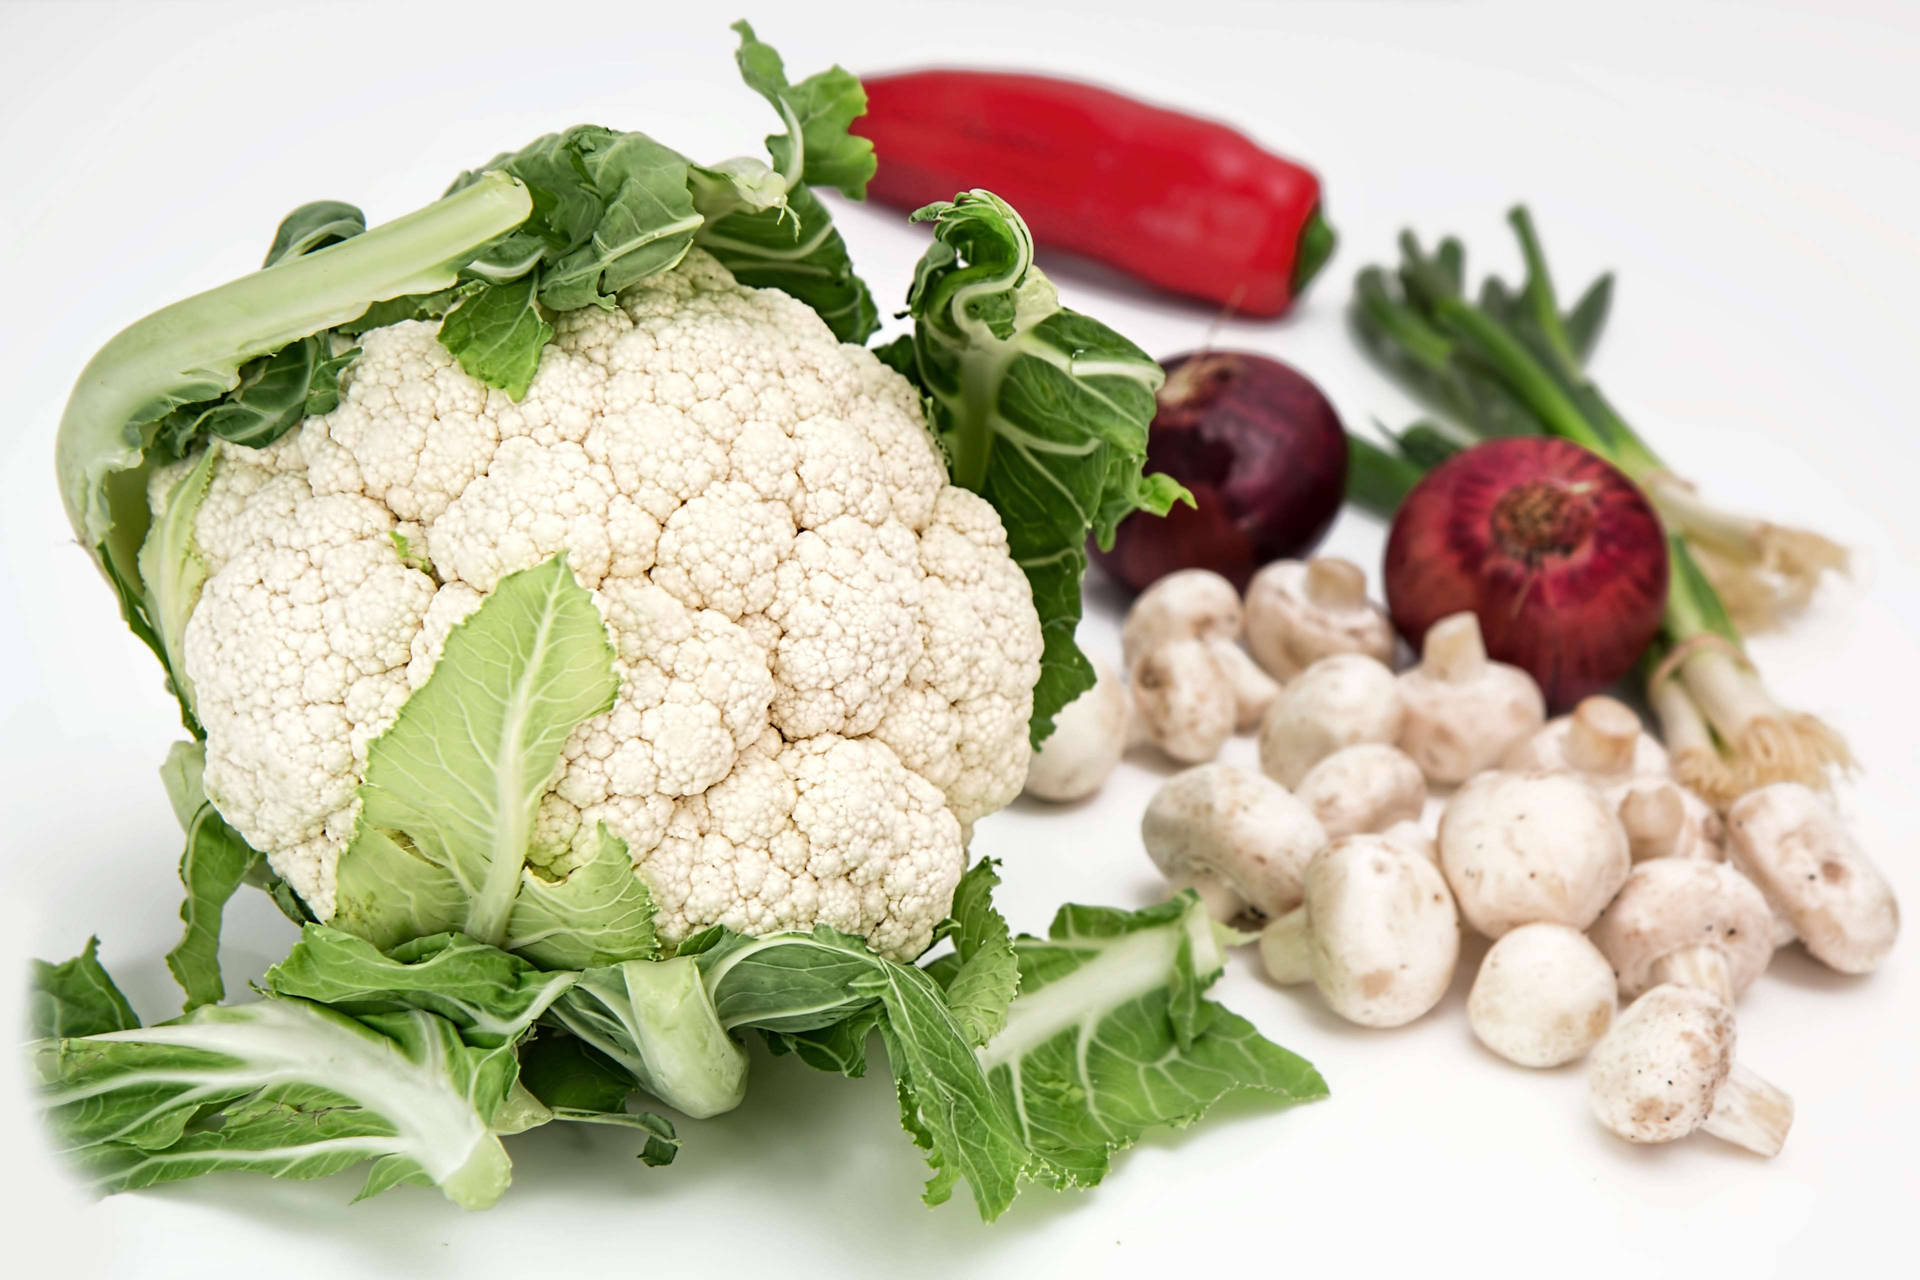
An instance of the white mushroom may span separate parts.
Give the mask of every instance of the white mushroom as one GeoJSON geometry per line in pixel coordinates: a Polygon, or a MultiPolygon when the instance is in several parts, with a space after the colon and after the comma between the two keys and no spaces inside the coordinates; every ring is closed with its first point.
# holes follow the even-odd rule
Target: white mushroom
{"type": "Polygon", "coordinates": [[[1468,924],[1493,939],[1519,925],[1543,921],[1586,929],[1627,879],[1630,862],[1626,836],[1612,810],[1594,788],[1569,774],[1519,774],[1495,771],[1476,775],[1451,798],[1441,817],[1438,841],[1441,865],[1468,924]]]}
{"type": "Polygon", "coordinates": [[[1237,644],[1243,615],[1238,594],[1227,579],[1204,569],[1181,570],[1159,579],[1134,601],[1122,628],[1122,654],[1136,698],[1136,709],[1143,735],[1176,759],[1189,763],[1213,759],[1235,728],[1250,728],[1257,724],[1279,689],[1237,644]]]}
{"type": "Polygon", "coordinates": [[[1629,1000],[1655,985],[1674,983],[1702,987],[1731,1005],[1762,972],[1773,954],[1772,921],[1766,900],[1750,881],[1725,863],[1687,859],[1662,858],[1636,864],[1612,902],[1593,925],[1590,935],[1617,975],[1622,995],[1629,1000]]]}
{"type": "Polygon", "coordinates": [[[1143,816],[1141,830],[1147,853],[1176,890],[1191,887],[1199,893],[1216,919],[1228,921],[1248,912],[1270,919],[1292,910],[1301,902],[1303,876],[1309,861],[1328,844],[1326,834],[1307,807],[1281,787],[1255,770],[1228,764],[1204,764],[1177,773],[1159,788],[1143,816]]]}
{"type": "Polygon", "coordinates": [[[1600,786],[1637,776],[1668,776],[1670,764],[1665,749],[1643,729],[1638,715],[1627,705],[1610,697],[1598,695],[1583,699],[1571,713],[1549,720],[1543,727],[1507,752],[1500,767],[1513,771],[1573,772],[1600,786]]]}
{"type": "Polygon", "coordinates": [[[1532,923],[1511,930],[1492,945],[1482,962],[1467,1000],[1468,1019],[1477,1038],[1493,1052],[1523,1067],[1552,1067],[1584,1056],[1607,1030],[1617,1009],[1615,972],[1598,949],[1579,930],[1553,923],[1532,923]]]}
{"type": "Polygon", "coordinates": [[[1723,861],[1725,828],[1718,814],[1697,794],[1668,778],[1636,777],[1606,790],[1628,835],[1634,862],[1663,857],[1723,861]]]}
{"type": "Polygon", "coordinates": [[[1306,869],[1304,903],[1295,911],[1278,919],[1261,935],[1262,962],[1272,980],[1288,984],[1311,978],[1333,1012],[1357,1024],[1374,1027],[1400,1026],[1426,1013],[1445,995],[1457,960],[1460,933],[1453,902],[1439,871],[1428,861],[1408,854],[1375,834],[1344,837],[1314,859],[1306,869]]]}
{"type": "Polygon", "coordinates": [[[1153,648],[1134,661],[1129,670],[1134,706],[1142,735],[1173,759],[1187,764],[1213,760],[1237,726],[1237,699],[1230,679],[1214,652],[1204,640],[1174,639],[1153,648]]]}
{"type": "Polygon", "coordinates": [[[1387,743],[1360,743],[1336,751],[1313,766],[1293,791],[1316,814],[1331,839],[1363,832],[1381,832],[1399,822],[1419,819],[1427,797],[1426,782],[1417,765],[1399,749],[1387,743]]]}
{"type": "Polygon", "coordinates": [[[1384,840],[1405,852],[1439,865],[1439,856],[1436,840],[1417,821],[1403,820],[1392,824],[1379,833],[1384,840]]]}
{"type": "Polygon", "coordinates": [[[1445,617],[1427,629],[1420,665],[1398,676],[1406,717],[1397,743],[1418,763],[1429,781],[1442,785],[1455,785],[1492,766],[1544,724],[1545,703],[1538,685],[1522,669],[1488,659],[1476,617],[1470,612],[1445,617]]]}
{"type": "Polygon", "coordinates": [[[1278,561],[1263,567],[1249,582],[1245,602],[1246,641],[1255,659],[1272,676],[1284,682],[1319,659],[1338,653],[1359,653],[1389,664],[1394,652],[1394,632],[1382,608],[1367,601],[1365,572],[1348,560],[1319,556],[1307,561],[1278,561]]]}
{"type": "Polygon", "coordinates": [[[1845,974],[1873,971],[1893,946],[1899,931],[1899,912],[1892,888],[1862,850],[1826,800],[1800,783],[1778,783],[1746,793],[1727,812],[1732,862],[1758,885],[1775,909],[1788,920],[1808,952],[1823,963],[1845,974]]]}
{"type": "Polygon", "coordinates": [[[1645,992],[1614,1020],[1613,1027],[1592,1051],[1588,1071],[1590,1105],[1595,1116],[1617,1135],[1635,1143],[1663,1143],[1681,1139],[1699,1129],[1765,1157],[1780,1151],[1793,1118],[1793,1103],[1785,1093],[1739,1066],[1734,1060],[1735,1030],[1731,1007],[1708,991],[1666,983],[1645,992]]]}
{"type": "Polygon", "coordinates": [[[1063,802],[1078,800],[1097,791],[1112,772],[1128,745],[1131,715],[1127,687],[1107,664],[1095,659],[1096,683],[1056,715],[1054,731],[1030,758],[1024,793],[1044,801],[1063,802]]]}
{"type": "Polygon", "coordinates": [[[1243,614],[1239,594],[1225,577],[1204,569],[1187,569],[1168,574],[1154,582],[1134,600],[1123,623],[1121,638],[1123,661],[1129,667],[1148,651],[1174,639],[1233,640],[1240,634],[1243,614]]]}
{"type": "Polygon", "coordinates": [[[1321,659],[1296,676],[1281,691],[1261,725],[1259,748],[1261,768],[1288,787],[1297,786],[1315,764],[1338,750],[1361,742],[1392,743],[1400,736],[1403,717],[1402,697],[1391,672],[1377,660],[1358,654],[1340,654],[1321,659]]]}

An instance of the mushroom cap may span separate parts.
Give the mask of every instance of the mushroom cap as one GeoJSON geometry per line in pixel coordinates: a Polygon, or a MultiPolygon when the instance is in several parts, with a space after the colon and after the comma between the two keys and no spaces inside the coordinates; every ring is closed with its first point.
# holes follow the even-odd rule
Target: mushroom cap
{"type": "Polygon", "coordinates": [[[1312,936],[1309,958],[1313,979],[1329,1006],[1346,1020],[1372,1027],[1397,1027],[1418,1018],[1441,1000],[1450,984],[1459,949],[1459,927],[1454,905],[1443,878],[1431,862],[1408,854],[1379,836],[1362,834],[1338,840],[1308,865],[1305,880],[1306,913],[1312,936]]]}
{"type": "Polygon", "coordinates": [[[1417,820],[1404,820],[1393,823],[1377,834],[1401,851],[1439,865],[1438,848],[1435,838],[1424,829],[1417,820]]]}
{"type": "Polygon", "coordinates": [[[1207,569],[1178,570],[1157,580],[1136,598],[1124,619],[1121,636],[1123,665],[1129,668],[1144,654],[1171,640],[1219,638],[1231,640],[1239,635],[1243,615],[1239,593],[1226,578],[1207,569]]]}
{"type": "Polygon", "coordinates": [[[1145,736],[1169,756],[1186,764],[1212,760],[1233,732],[1239,716],[1234,686],[1208,641],[1192,638],[1172,639],[1148,650],[1132,664],[1129,672],[1135,712],[1145,736]]]}
{"type": "Polygon", "coordinates": [[[1553,923],[1533,923],[1513,929],[1496,941],[1485,955],[1467,1000],[1467,1011],[1474,1034],[1490,1050],[1509,1061],[1528,1067],[1552,1067],[1583,1056],[1606,1032],[1615,1014],[1617,990],[1613,970],[1601,952],[1579,930],[1553,923]]]}
{"type": "Polygon", "coordinates": [[[1079,800],[1099,789],[1123,755],[1127,745],[1130,708],[1126,686],[1107,663],[1095,659],[1096,682],[1056,715],[1054,731],[1030,758],[1024,789],[1025,794],[1051,802],[1079,800]]]}
{"type": "Polygon", "coordinates": [[[1320,556],[1310,561],[1282,560],[1263,567],[1249,582],[1245,602],[1246,641],[1256,660],[1276,679],[1286,680],[1315,661],[1337,653],[1360,653],[1387,664],[1394,652],[1394,632],[1384,610],[1366,599],[1364,571],[1350,561],[1320,556]]]}
{"type": "Polygon", "coordinates": [[[1588,1066],[1589,1100],[1594,1116],[1619,1136],[1636,1143],[1660,1143],[1681,1139],[1703,1125],[1712,1113],[1715,1096],[1733,1068],[1735,1026],[1731,1008],[1709,992],[1675,984],[1661,984],[1641,995],[1615,1019],[1612,1027],[1592,1051],[1588,1066]]]}
{"type": "Polygon", "coordinates": [[[1571,713],[1550,720],[1530,737],[1513,747],[1501,761],[1501,767],[1513,771],[1575,772],[1594,782],[1610,782],[1637,776],[1667,776],[1671,770],[1668,754],[1658,741],[1643,730],[1639,716],[1625,704],[1602,694],[1584,699],[1571,713]]]}
{"type": "MultiPolygon", "coordinates": [[[[1269,919],[1287,913],[1303,900],[1303,877],[1310,860],[1328,844],[1323,828],[1304,804],[1257,770],[1216,762],[1187,769],[1168,779],[1153,797],[1142,819],[1142,837],[1148,854],[1165,876],[1178,885],[1214,880],[1226,886],[1244,906],[1269,919]]],[[[1217,915],[1219,903],[1204,893],[1217,915]]]]}
{"type": "Polygon", "coordinates": [[[1394,742],[1401,732],[1404,706],[1392,672],[1378,660],[1359,654],[1340,654],[1318,660],[1283,687],[1260,726],[1259,750],[1262,769],[1288,787],[1296,786],[1316,763],[1340,749],[1360,742],[1394,742]]]}
{"type": "Polygon", "coordinates": [[[1569,774],[1520,774],[1495,771],[1479,774],[1454,793],[1441,817],[1438,842],[1441,865],[1469,925],[1493,939],[1522,924],[1545,921],[1583,929],[1591,925],[1625,880],[1631,865],[1626,835],[1612,809],[1592,786],[1569,774]]]}
{"type": "Polygon", "coordinates": [[[1432,782],[1452,786],[1494,766],[1517,744],[1532,735],[1545,721],[1545,700],[1537,683],[1522,669],[1487,659],[1475,615],[1464,613],[1443,618],[1428,630],[1421,664],[1397,677],[1406,712],[1398,742],[1432,782]]]}
{"type": "Polygon", "coordinates": [[[1877,967],[1899,935],[1899,910],[1893,891],[1824,798],[1799,783],[1776,783],[1744,794],[1727,813],[1731,858],[1790,922],[1809,954],[1842,973],[1866,973],[1877,967]]]}
{"type": "Polygon", "coordinates": [[[1770,961],[1774,949],[1772,917],[1764,896],[1750,881],[1725,863],[1668,857],[1636,864],[1615,897],[1591,928],[1592,939],[1617,974],[1622,995],[1630,999],[1656,984],[1656,962],[1673,953],[1704,945],[1718,949],[1726,957],[1731,988],[1736,996],[1750,986],[1770,961]]]}
{"type": "Polygon", "coordinates": [[[1386,743],[1368,742],[1345,747],[1316,762],[1293,791],[1315,813],[1331,838],[1364,832],[1381,832],[1399,822],[1419,819],[1427,797],[1426,780],[1413,760],[1396,747],[1386,743]]]}

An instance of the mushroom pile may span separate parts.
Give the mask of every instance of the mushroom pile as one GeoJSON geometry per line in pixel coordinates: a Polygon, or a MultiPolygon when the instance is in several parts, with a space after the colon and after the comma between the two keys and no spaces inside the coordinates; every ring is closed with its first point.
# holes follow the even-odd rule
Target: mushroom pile
{"type": "MultiPolygon", "coordinates": [[[[1628,706],[1602,695],[1549,722],[1539,687],[1521,670],[1489,659],[1473,614],[1457,614],[1430,627],[1418,664],[1397,674],[1387,665],[1392,641],[1354,566],[1326,560],[1272,565],[1253,580],[1244,604],[1203,574],[1176,574],[1142,596],[1128,620],[1129,672],[1148,737],[1177,759],[1202,761],[1168,779],[1150,803],[1141,828],[1148,855],[1175,889],[1194,889],[1222,923],[1258,928],[1261,963],[1276,984],[1312,985],[1333,1012],[1363,1027],[1398,1027],[1440,1003],[1455,974],[1463,927],[1491,939],[1465,1004],[1473,1033],[1491,1052],[1522,1067],[1549,1068],[1586,1058],[1592,1112],[1629,1142],[1668,1142],[1700,1130],[1768,1157],[1778,1152],[1793,1118],[1790,1098],[1734,1061],[1735,1005],[1781,946],[1797,939],[1812,957],[1845,974],[1872,971],[1895,942],[1899,917],[1891,890],[1822,795],[1790,782],[1749,791],[1722,815],[1673,777],[1666,752],[1628,706]],[[1258,718],[1259,770],[1210,761],[1227,735],[1258,718]],[[1236,667],[1243,635],[1270,689],[1236,667]],[[1434,835],[1420,823],[1432,794],[1444,794],[1434,835]]],[[[1092,730],[1108,753],[1124,735],[1107,724],[1092,730]]]]}
{"type": "Polygon", "coordinates": [[[1060,713],[1054,732],[1032,757],[1024,793],[1051,803],[1079,800],[1097,791],[1129,748],[1147,744],[1175,763],[1189,765],[1213,761],[1234,733],[1251,731],[1269,722],[1283,684],[1322,659],[1345,654],[1381,673],[1375,683],[1392,681],[1385,664],[1394,651],[1394,635],[1384,611],[1366,598],[1364,571],[1347,560],[1323,558],[1271,563],[1250,581],[1245,599],[1224,576],[1200,568],[1169,573],[1135,598],[1121,629],[1122,673],[1096,662],[1096,683],[1060,713]]]}

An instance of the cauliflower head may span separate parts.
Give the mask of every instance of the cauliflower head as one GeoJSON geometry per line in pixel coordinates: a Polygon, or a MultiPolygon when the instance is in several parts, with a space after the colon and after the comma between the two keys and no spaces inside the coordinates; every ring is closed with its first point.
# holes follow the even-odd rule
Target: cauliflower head
{"type": "MultiPolygon", "coordinates": [[[[669,941],[716,922],[751,934],[827,923],[896,958],[920,953],[951,904],[972,822],[1007,803],[1021,788],[1043,638],[1026,576],[1010,557],[999,516],[985,500],[951,484],[912,387],[860,346],[839,343],[812,309],[781,291],[745,287],[700,250],[621,295],[616,307],[562,313],[526,396],[517,402],[463,373],[426,323],[409,321],[365,333],[336,408],[259,450],[214,441],[217,454],[192,530],[207,577],[184,628],[184,665],[207,737],[206,794],[323,920],[333,912],[335,867],[353,832],[367,749],[431,672],[447,634],[506,576],[560,554],[597,602],[616,653],[617,703],[575,731],[540,806],[532,860],[558,873],[589,855],[601,823],[624,840],[669,941]]],[[[161,514],[191,461],[155,473],[150,505],[161,514]]]]}

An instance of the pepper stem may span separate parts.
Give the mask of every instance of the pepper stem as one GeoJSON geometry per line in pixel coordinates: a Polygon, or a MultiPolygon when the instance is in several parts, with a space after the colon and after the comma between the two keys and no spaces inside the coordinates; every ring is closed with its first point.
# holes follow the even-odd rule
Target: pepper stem
{"type": "Polygon", "coordinates": [[[1290,281],[1290,294],[1297,299],[1331,257],[1337,244],[1337,234],[1325,218],[1321,207],[1316,204],[1300,233],[1296,246],[1293,269],[1290,281]]]}

